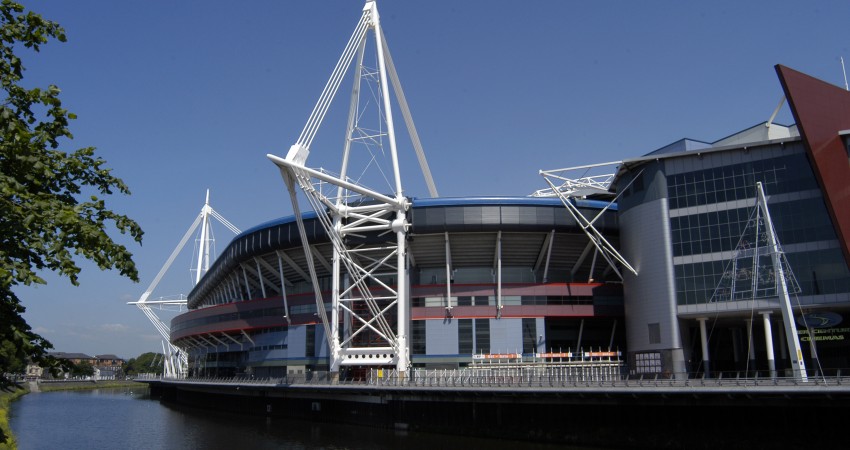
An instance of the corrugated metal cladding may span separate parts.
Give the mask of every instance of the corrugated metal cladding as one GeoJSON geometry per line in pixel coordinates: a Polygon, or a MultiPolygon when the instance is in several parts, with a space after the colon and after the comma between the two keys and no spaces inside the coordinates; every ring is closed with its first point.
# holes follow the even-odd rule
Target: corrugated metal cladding
{"type": "MultiPolygon", "coordinates": [[[[549,231],[555,228],[560,229],[567,228],[571,231],[579,231],[576,222],[563,205],[543,206],[499,205],[471,205],[467,206],[445,206],[413,208],[410,214],[413,234],[426,234],[443,232],[480,231],[549,231]]],[[[615,211],[605,212],[593,226],[604,232],[617,232],[617,221],[615,211]]],[[[599,211],[598,209],[582,208],[585,217],[592,219],[599,211]]]]}
{"type": "MultiPolygon", "coordinates": [[[[580,228],[558,200],[519,197],[499,200],[469,198],[453,199],[445,204],[437,204],[432,200],[421,202],[429,206],[418,207],[415,201],[407,216],[412,225],[411,233],[415,235],[448,232],[503,231],[512,232],[524,231],[530,232],[558,230],[580,233],[580,228]]],[[[193,299],[202,298],[224,278],[242,263],[255,257],[282,249],[290,249],[301,245],[296,219],[291,216],[256,226],[234,238],[200,282],[189,294],[189,304],[193,304],[193,299]]],[[[304,222],[308,241],[313,244],[327,242],[327,236],[314,214],[305,214],[304,222]]],[[[615,207],[604,213],[593,225],[604,233],[617,233],[618,227],[615,207]]],[[[606,204],[598,201],[599,205],[580,208],[586,217],[593,219],[606,204]]]]}
{"type": "MultiPolygon", "coordinates": [[[[271,222],[267,228],[255,228],[248,232],[244,232],[236,237],[220,255],[198,285],[189,293],[189,305],[196,298],[201,298],[241,263],[256,256],[272,252],[278,249],[284,249],[300,246],[301,242],[298,227],[293,216],[289,222],[271,222]]],[[[316,219],[309,219],[304,221],[307,240],[312,243],[324,242],[328,240],[324,230],[316,219]]]]}

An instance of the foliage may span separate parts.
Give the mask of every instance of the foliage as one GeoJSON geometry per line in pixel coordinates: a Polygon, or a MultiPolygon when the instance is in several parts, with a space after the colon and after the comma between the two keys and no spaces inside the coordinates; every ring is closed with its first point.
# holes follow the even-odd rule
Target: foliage
{"type": "Polygon", "coordinates": [[[17,374],[24,373],[26,369],[25,361],[17,357],[17,349],[11,341],[4,340],[0,342],[0,368],[1,366],[6,373],[17,374]]]}
{"type": "Polygon", "coordinates": [[[72,138],[67,124],[76,117],[61,106],[58,87],[51,85],[46,88],[27,88],[22,85],[24,67],[17,51],[30,56],[51,39],[66,41],[64,29],[56,23],[45,19],[10,0],[0,0],[0,83],[4,97],[0,98],[0,342],[11,342],[15,350],[13,355],[4,354],[0,360],[0,387],[9,382],[2,376],[8,365],[28,359],[50,368],[56,362],[45,353],[53,345],[33,331],[21,316],[25,309],[12,289],[16,286],[46,283],[37,272],[48,269],[68,278],[76,286],[80,269],[74,259],[80,257],[90,260],[103,270],[116,269],[122,275],[138,282],[137,271],[127,248],[115,242],[107,233],[111,227],[141,243],[142,231],[136,222],[107,208],[102,197],[115,193],[130,194],[122,180],[112,175],[104,160],[96,156],[91,146],[67,153],[58,148],[72,138]]]}
{"type": "Polygon", "coordinates": [[[125,375],[131,376],[143,373],[150,373],[163,374],[164,356],[159,353],[148,352],[142,354],[136,358],[132,358],[125,364],[123,368],[125,375]]]}
{"type": "Polygon", "coordinates": [[[71,377],[89,377],[95,375],[95,369],[89,362],[85,361],[79,361],[81,362],[71,365],[70,372],[71,377]]]}
{"type": "Polygon", "coordinates": [[[25,388],[13,384],[0,390],[0,450],[17,448],[16,442],[9,426],[8,413],[11,407],[11,402],[29,391],[25,388]]]}

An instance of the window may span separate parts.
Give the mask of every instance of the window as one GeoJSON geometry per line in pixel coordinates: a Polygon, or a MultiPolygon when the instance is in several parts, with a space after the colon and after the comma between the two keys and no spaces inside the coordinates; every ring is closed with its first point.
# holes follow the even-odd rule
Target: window
{"type": "Polygon", "coordinates": [[[315,343],[316,339],[315,337],[316,325],[307,325],[306,332],[305,355],[307,357],[315,357],[315,343]]]}
{"type": "Polygon", "coordinates": [[[639,374],[644,373],[661,373],[661,354],[657,352],[652,352],[650,353],[637,353],[635,356],[635,372],[639,374]]]}
{"type": "Polygon", "coordinates": [[[490,304],[490,296],[476,296],[475,295],[474,300],[476,306],[485,306],[490,304]]]}
{"type": "Polygon", "coordinates": [[[643,173],[642,172],[638,174],[638,175],[634,180],[632,187],[633,192],[637,193],[643,191],[645,187],[644,188],[644,184],[643,173]]]}
{"type": "Polygon", "coordinates": [[[426,355],[426,321],[422,320],[417,320],[411,322],[411,353],[415,355],[426,355]]]}
{"type": "Polygon", "coordinates": [[[532,354],[537,352],[537,320],[534,318],[522,318],[522,325],[523,347],[522,354],[532,354]]]}
{"type": "Polygon", "coordinates": [[[458,319],[458,353],[471,355],[473,352],[472,320],[472,319],[458,319]]]}
{"type": "Polygon", "coordinates": [[[755,196],[754,186],[756,181],[762,181],[770,195],[818,188],[804,152],[790,155],[709,169],[667,176],[669,205],[671,209],[676,209],[706,204],[751,198],[755,196]]]}
{"type": "Polygon", "coordinates": [[[661,344],[661,338],[660,323],[648,323],[648,328],[649,344],[661,344]]]}
{"type": "Polygon", "coordinates": [[[484,353],[485,354],[490,353],[490,319],[475,319],[475,335],[476,353],[484,353]]]}

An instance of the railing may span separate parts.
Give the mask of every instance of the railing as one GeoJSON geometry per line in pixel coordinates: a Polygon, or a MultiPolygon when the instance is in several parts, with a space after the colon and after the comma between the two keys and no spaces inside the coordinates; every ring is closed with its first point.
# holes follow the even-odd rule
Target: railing
{"type": "Polygon", "coordinates": [[[663,388],[686,389],[729,389],[810,388],[830,387],[850,391],[850,376],[822,376],[811,375],[806,382],[790,377],[728,377],[706,378],[700,373],[682,373],[667,377],[660,374],[638,376],[621,374],[619,367],[597,367],[580,371],[575,368],[571,371],[565,368],[532,368],[498,370],[478,369],[430,370],[416,369],[401,377],[397,371],[388,369],[373,369],[362,377],[341,376],[335,380],[328,372],[320,371],[282,377],[194,377],[179,379],[153,374],[143,374],[136,377],[137,381],[161,381],[194,384],[282,387],[287,386],[356,386],[374,388],[456,389],[461,388],[513,389],[517,390],[541,388],[559,390],[590,389],[606,389],[615,391],[663,388]]]}

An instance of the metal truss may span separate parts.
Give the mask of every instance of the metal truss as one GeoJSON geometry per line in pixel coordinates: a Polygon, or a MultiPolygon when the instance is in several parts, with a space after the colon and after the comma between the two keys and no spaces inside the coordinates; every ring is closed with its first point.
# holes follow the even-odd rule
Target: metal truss
{"type": "Polygon", "coordinates": [[[437,197],[437,193],[381,28],[378,11],[374,1],[368,1],[353,33],[301,134],[284,159],[274,155],[267,155],[279,168],[289,193],[315,293],[318,312],[330,347],[330,371],[336,373],[345,365],[395,365],[400,374],[406,373],[410,362],[408,329],[409,325],[408,259],[406,243],[409,224],[406,215],[410,203],[403,193],[398,161],[389,86],[393,87],[396,102],[401,110],[431,196],[437,197]],[[306,166],[312,142],[342,81],[353,65],[354,77],[341,168],[338,176],[323,169],[313,169],[306,166]],[[296,191],[296,185],[305,195],[333,245],[331,318],[327,316],[314,262],[315,255],[307,239],[296,191]],[[387,195],[364,186],[367,170],[373,178],[385,181],[392,193],[387,195]],[[370,30],[374,36],[376,67],[367,67],[363,62],[370,30]],[[366,154],[363,173],[351,177],[354,161],[366,154]],[[385,171],[380,169],[376,156],[389,153],[391,168],[385,171]],[[373,98],[360,102],[365,94],[372,94],[373,98]]]}
{"type": "Polygon", "coordinates": [[[188,348],[181,348],[170,342],[170,327],[159,318],[153,309],[181,311],[186,309],[187,299],[182,295],[176,298],[162,298],[155,300],[150,300],[150,296],[190,238],[200,226],[197,264],[193,282],[197,283],[210,266],[211,248],[214,243],[212,232],[210,217],[214,218],[224,225],[235,234],[242,232],[209,205],[209,190],[207,190],[205,203],[200,212],[149,286],[137,301],[127,303],[137,306],[148,318],[163,338],[164,368],[164,376],[170,378],[181,378],[186,376],[188,372],[188,348]]]}
{"type": "Polygon", "coordinates": [[[550,181],[550,188],[543,189],[533,192],[532,197],[553,197],[561,194],[566,196],[583,198],[595,194],[610,195],[609,188],[615,177],[615,173],[594,173],[598,171],[606,172],[606,168],[613,168],[621,163],[621,161],[609,162],[568,168],[540,171],[540,175],[550,181]],[[577,179],[566,174],[582,170],[583,175],[577,179]]]}
{"type": "MultiPolygon", "coordinates": [[[[790,300],[790,294],[802,292],[799,284],[793,274],[784,252],[776,237],[776,233],[769,211],[762,183],[757,181],[756,188],[757,197],[755,205],[731,259],[709,302],[713,303],[727,301],[778,298],[778,305],[782,316],[793,376],[797,379],[807,381],[805,362],[802,356],[795,320],[790,300]]],[[[812,354],[816,356],[815,340],[811,339],[812,354]]],[[[773,352],[771,343],[769,354],[773,352]]],[[[771,366],[771,373],[776,371],[771,366]]]]}
{"type": "MultiPolygon", "coordinates": [[[[613,198],[596,216],[591,219],[586,218],[576,205],[573,199],[578,198],[585,198],[590,195],[603,195],[610,197],[611,193],[608,189],[616,176],[612,173],[608,173],[588,175],[588,173],[603,168],[616,166],[622,162],[619,161],[544,171],[539,172],[550,187],[532,193],[532,197],[558,197],[564,205],[569,213],[585,233],[596,250],[593,261],[595,266],[596,255],[602,255],[610,267],[622,281],[623,276],[617,267],[618,263],[636,276],[637,272],[629,263],[593,224],[610,206],[616,202],[620,194],[613,198]],[[578,178],[573,178],[566,175],[577,170],[584,173],[578,178]]],[[[639,171],[632,181],[641,175],[639,171]]]]}

